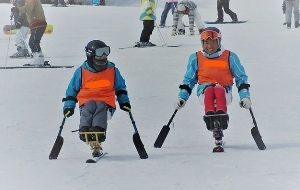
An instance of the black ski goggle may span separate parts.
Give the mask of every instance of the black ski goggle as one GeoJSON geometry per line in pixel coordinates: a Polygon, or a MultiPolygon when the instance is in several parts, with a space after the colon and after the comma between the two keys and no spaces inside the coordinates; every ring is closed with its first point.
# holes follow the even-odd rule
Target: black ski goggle
{"type": "Polygon", "coordinates": [[[100,48],[97,48],[97,49],[93,51],[89,50],[86,50],[86,53],[90,56],[95,56],[102,57],[104,55],[108,56],[110,53],[110,47],[104,47],[100,48]]]}

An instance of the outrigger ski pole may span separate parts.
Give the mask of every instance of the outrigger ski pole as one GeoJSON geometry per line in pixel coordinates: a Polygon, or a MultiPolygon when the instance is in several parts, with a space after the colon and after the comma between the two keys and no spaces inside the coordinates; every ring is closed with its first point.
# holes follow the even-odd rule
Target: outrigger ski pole
{"type": "Polygon", "coordinates": [[[254,127],[252,127],[251,132],[252,135],[255,142],[256,142],[258,149],[263,150],[267,149],[266,148],[266,147],[263,141],[259,131],[258,128],[253,112],[251,106],[249,110],[251,115],[251,116],[253,120],[253,123],[254,127]]]}
{"type": "Polygon", "coordinates": [[[147,159],[148,157],[147,153],[142,142],[139,134],[134,120],[131,112],[129,112],[129,115],[133,125],[135,131],[133,135],[133,141],[139,155],[141,159],[147,159]]]}
{"type": "Polygon", "coordinates": [[[49,158],[50,160],[55,159],[57,159],[58,156],[62,147],[64,140],[62,136],[61,135],[63,127],[65,123],[66,117],[64,117],[62,121],[62,123],[59,130],[58,134],[52,149],[50,153],[49,158]]]}
{"type": "Polygon", "coordinates": [[[178,110],[179,109],[175,109],[175,110],[170,119],[167,125],[164,125],[159,134],[154,144],[154,147],[157,148],[161,148],[170,130],[169,124],[170,125],[178,110]]]}

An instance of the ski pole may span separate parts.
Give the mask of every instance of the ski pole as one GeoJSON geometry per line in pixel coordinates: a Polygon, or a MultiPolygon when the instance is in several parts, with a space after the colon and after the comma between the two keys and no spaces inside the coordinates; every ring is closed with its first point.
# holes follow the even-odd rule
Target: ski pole
{"type": "Polygon", "coordinates": [[[139,134],[134,120],[131,112],[129,112],[129,115],[135,131],[133,135],[133,141],[139,155],[141,159],[147,159],[148,157],[147,153],[142,142],[139,134]]]}
{"type": "Polygon", "coordinates": [[[154,144],[154,147],[157,148],[161,148],[161,147],[165,140],[170,130],[169,124],[170,125],[178,110],[179,109],[175,109],[175,110],[170,119],[169,120],[168,124],[163,126],[154,144]]]}
{"type": "Polygon", "coordinates": [[[155,27],[156,27],[159,34],[159,35],[164,47],[168,46],[167,45],[167,44],[162,34],[156,21],[155,22],[155,27]]]}
{"type": "Polygon", "coordinates": [[[62,121],[62,124],[61,125],[56,139],[52,149],[50,153],[49,157],[50,161],[52,159],[57,159],[58,156],[62,147],[64,140],[62,136],[61,135],[63,128],[63,127],[65,123],[66,117],[65,115],[62,121]]]}

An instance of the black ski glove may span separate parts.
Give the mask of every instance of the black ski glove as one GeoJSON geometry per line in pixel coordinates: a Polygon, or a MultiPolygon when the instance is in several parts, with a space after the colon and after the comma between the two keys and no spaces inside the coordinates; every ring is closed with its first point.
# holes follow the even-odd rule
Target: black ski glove
{"type": "Polygon", "coordinates": [[[131,111],[131,106],[129,102],[125,102],[125,103],[120,104],[120,109],[124,111],[129,112],[131,111]]]}
{"type": "Polygon", "coordinates": [[[74,113],[74,108],[65,108],[63,112],[65,117],[69,117],[73,115],[74,113]]]}

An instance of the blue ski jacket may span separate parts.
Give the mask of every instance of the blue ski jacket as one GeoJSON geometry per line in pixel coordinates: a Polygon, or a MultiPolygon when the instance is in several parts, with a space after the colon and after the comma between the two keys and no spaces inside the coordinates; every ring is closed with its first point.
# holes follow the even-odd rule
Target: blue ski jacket
{"type": "MultiPolygon", "coordinates": [[[[76,104],[76,98],[78,93],[79,93],[81,86],[82,76],[82,72],[81,70],[83,67],[87,69],[92,72],[98,72],[91,68],[88,64],[86,60],[79,68],[77,68],[67,88],[66,93],[66,99],[64,102],[64,109],[67,108],[75,108],[76,104]]],[[[113,62],[108,61],[108,67],[114,67],[115,71],[115,83],[114,85],[115,93],[117,96],[117,100],[119,104],[126,103],[124,102],[129,102],[129,99],[127,93],[125,81],[117,67],[116,68],[113,62]]]]}
{"type": "MultiPolygon", "coordinates": [[[[230,70],[235,80],[236,86],[238,88],[239,88],[241,84],[248,84],[247,80],[248,78],[242,65],[238,57],[235,53],[230,51],[229,62],[229,64],[230,70]]],[[[198,82],[197,74],[198,70],[198,62],[196,53],[194,53],[190,55],[187,66],[186,72],[184,76],[183,83],[183,85],[186,85],[192,90],[194,87],[198,82]]],[[[209,83],[204,83],[206,84],[198,84],[197,91],[197,96],[199,96],[204,93],[205,88],[211,85],[213,85],[209,83]]],[[[184,100],[187,101],[190,95],[190,93],[185,89],[181,89],[179,93],[179,98],[184,100]]],[[[224,51],[223,47],[222,49],[212,54],[208,54],[204,52],[203,53],[204,56],[212,59],[220,56],[224,51]]],[[[250,94],[248,89],[244,88],[239,91],[240,100],[244,98],[250,98],[250,94]]],[[[232,85],[230,86],[225,86],[226,90],[231,91],[232,91],[232,85]]]]}

